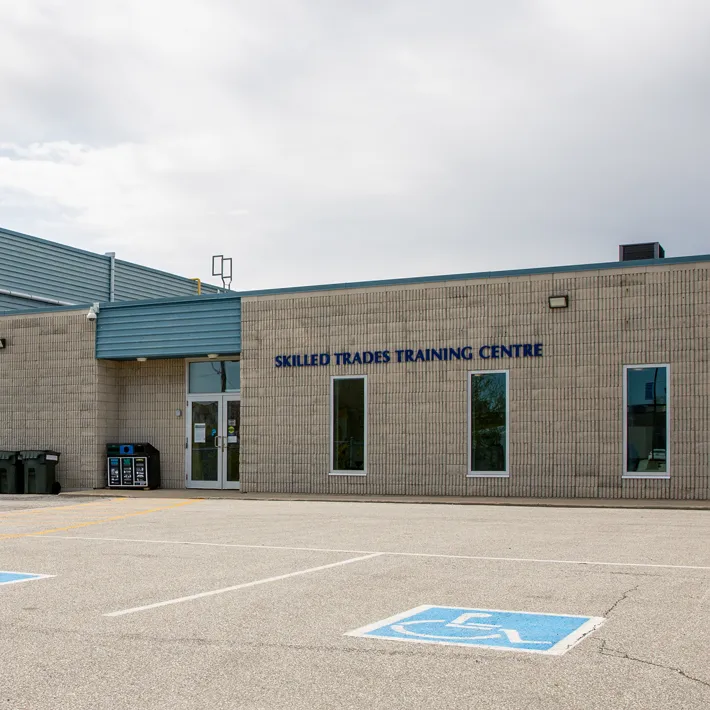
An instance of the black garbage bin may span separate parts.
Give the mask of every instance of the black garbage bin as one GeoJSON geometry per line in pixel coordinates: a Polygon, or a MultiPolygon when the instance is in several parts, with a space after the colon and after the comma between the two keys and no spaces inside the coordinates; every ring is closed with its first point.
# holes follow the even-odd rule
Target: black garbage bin
{"type": "Polygon", "coordinates": [[[12,494],[23,493],[24,489],[24,480],[22,474],[22,465],[19,459],[18,452],[14,451],[0,451],[0,494],[12,494]]]}
{"type": "Polygon", "coordinates": [[[59,485],[56,479],[55,470],[60,454],[50,450],[33,450],[29,451],[20,451],[19,456],[23,466],[24,474],[24,492],[28,494],[55,494],[59,492],[59,485]]]}

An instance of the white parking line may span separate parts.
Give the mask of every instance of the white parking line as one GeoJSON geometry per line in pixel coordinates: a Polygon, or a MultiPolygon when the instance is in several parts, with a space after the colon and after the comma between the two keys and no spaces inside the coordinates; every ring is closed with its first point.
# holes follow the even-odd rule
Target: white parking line
{"type": "Polygon", "coordinates": [[[223,588],[195,594],[142,606],[104,614],[107,617],[116,617],[161,607],[176,604],[243,589],[291,578],[361,561],[380,556],[381,553],[373,553],[364,556],[348,559],[333,563],[272,577],[223,588]]]}
{"type": "Polygon", "coordinates": [[[215,547],[264,550],[274,550],[373,555],[403,556],[461,560],[507,562],[593,566],[603,566],[649,568],[710,571],[710,566],[694,565],[684,565],[606,561],[508,557],[459,555],[431,553],[361,550],[349,549],[245,544],[146,539],[136,539],[105,537],[70,536],[46,535],[30,539],[45,540],[76,540],[159,544],[215,547]]]}

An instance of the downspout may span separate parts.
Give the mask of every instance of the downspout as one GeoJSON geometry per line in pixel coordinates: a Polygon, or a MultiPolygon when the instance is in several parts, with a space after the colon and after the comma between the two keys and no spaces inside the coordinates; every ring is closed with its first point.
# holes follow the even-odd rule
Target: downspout
{"type": "Polygon", "coordinates": [[[64,301],[38,296],[28,294],[5,289],[0,289],[0,295],[5,295],[24,299],[48,304],[64,306],[69,306],[80,305],[73,302],[64,301]]]}
{"type": "Polygon", "coordinates": [[[115,252],[107,252],[104,254],[110,258],[109,267],[109,302],[115,302],[115,252]]]}

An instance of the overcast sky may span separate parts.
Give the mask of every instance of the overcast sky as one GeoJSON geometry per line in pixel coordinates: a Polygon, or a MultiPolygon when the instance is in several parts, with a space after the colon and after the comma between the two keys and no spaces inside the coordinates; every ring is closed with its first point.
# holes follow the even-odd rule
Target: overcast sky
{"type": "Polygon", "coordinates": [[[660,240],[669,256],[710,252],[710,2],[704,0],[375,0],[20,0],[0,3],[0,226],[175,272],[210,280],[210,255],[233,256],[235,289],[616,260],[618,243],[660,240]]]}

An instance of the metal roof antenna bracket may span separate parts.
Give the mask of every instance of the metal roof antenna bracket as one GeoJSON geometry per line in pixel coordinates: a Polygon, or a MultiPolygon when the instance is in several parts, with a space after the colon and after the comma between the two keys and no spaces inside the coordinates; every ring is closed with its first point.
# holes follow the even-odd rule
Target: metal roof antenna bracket
{"type": "Polygon", "coordinates": [[[212,276],[218,276],[221,278],[223,287],[225,291],[230,290],[232,279],[232,258],[230,257],[225,258],[224,255],[214,255],[212,258],[212,276]]]}

